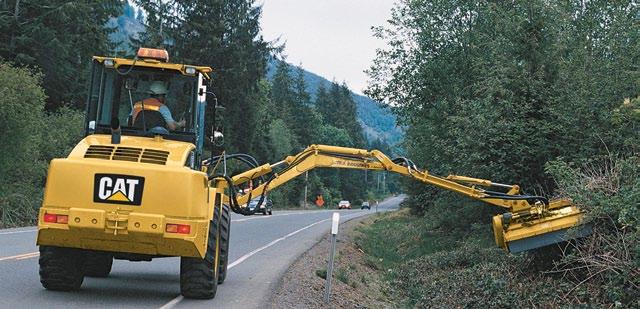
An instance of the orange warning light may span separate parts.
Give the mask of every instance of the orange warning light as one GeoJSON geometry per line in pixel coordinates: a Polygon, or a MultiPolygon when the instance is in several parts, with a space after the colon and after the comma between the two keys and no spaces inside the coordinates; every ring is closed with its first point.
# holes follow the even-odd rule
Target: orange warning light
{"type": "Polygon", "coordinates": [[[168,62],[169,58],[168,52],[167,51],[163,49],[158,49],[146,48],[140,47],[137,53],[137,57],[139,58],[148,59],[153,59],[158,60],[164,62],[168,62]]]}

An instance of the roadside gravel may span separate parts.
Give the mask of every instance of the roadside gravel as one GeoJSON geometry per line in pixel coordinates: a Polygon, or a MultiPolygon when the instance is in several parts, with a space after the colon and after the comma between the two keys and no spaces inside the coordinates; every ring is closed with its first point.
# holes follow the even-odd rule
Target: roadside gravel
{"type": "Polygon", "coordinates": [[[293,263],[279,282],[269,303],[271,308],[377,308],[394,306],[384,292],[388,290],[381,274],[371,267],[370,263],[366,261],[364,252],[357,247],[355,239],[359,233],[356,229],[357,226],[369,224],[375,219],[375,215],[354,219],[341,225],[337,241],[337,246],[332,283],[332,298],[330,304],[326,304],[323,299],[325,288],[325,280],[316,273],[326,271],[331,237],[327,235],[293,263]]]}

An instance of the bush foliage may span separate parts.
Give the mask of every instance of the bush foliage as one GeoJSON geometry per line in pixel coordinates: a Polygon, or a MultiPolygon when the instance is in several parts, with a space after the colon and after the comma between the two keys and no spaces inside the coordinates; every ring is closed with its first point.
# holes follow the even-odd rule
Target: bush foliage
{"type": "Polygon", "coordinates": [[[592,226],[593,234],[567,246],[564,258],[555,266],[555,271],[563,274],[577,285],[588,284],[594,287],[607,302],[639,305],[640,289],[640,157],[633,156],[626,158],[607,158],[590,162],[577,167],[562,161],[556,161],[547,165],[547,170],[559,180],[560,194],[571,198],[580,207],[586,211],[586,222],[592,226]]]}
{"type": "Polygon", "coordinates": [[[48,112],[44,110],[46,96],[41,86],[42,74],[29,69],[15,67],[5,62],[0,62],[0,134],[2,138],[0,142],[0,198],[0,228],[34,223],[37,218],[37,210],[40,206],[48,161],[53,158],[66,156],[81,135],[83,116],[81,112],[66,107],[54,112],[48,112]]]}
{"type": "Polygon", "coordinates": [[[541,253],[512,255],[494,247],[489,227],[485,225],[473,225],[465,232],[447,229],[441,226],[436,213],[441,210],[431,209],[426,211],[427,220],[406,213],[385,215],[373,224],[360,229],[362,235],[356,242],[367,255],[367,264],[385,273],[390,290],[384,292],[397,301],[399,307],[481,308],[488,307],[514,308],[521,307],[569,307],[576,305],[608,306],[612,304],[629,307],[638,306],[638,290],[630,280],[633,269],[629,268],[616,274],[619,278],[605,277],[601,280],[582,281],[586,276],[575,277],[568,273],[569,264],[574,268],[578,265],[576,261],[566,264],[567,259],[557,262],[541,253]]]}

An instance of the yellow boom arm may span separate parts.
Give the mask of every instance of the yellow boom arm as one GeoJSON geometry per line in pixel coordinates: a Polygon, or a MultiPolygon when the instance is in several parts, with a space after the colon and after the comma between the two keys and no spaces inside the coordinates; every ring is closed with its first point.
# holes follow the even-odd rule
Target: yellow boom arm
{"type": "MultiPolygon", "coordinates": [[[[249,198],[259,196],[293,179],[309,170],[320,167],[388,171],[401,174],[419,181],[461,194],[505,209],[509,212],[494,217],[493,222],[494,234],[497,245],[511,252],[524,251],[565,240],[567,229],[578,225],[583,213],[568,200],[554,200],[549,202],[545,197],[520,195],[520,186],[495,183],[488,180],[452,175],[445,178],[432,175],[426,170],[420,170],[407,159],[391,159],[378,150],[366,150],[324,145],[312,145],[296,155],[274,164],[266,164],[233,176],[231,180],[236,186],[272,172],[276,168],[283,168],[267,181],[254,188],[249,192],[238,196],[234,202],[238,205],[244,205],[248,203],[249,198]],[[490,187],[501,188],[507,192],[488,191],[490,187]]],[[[225,188],[230,180],[216,179],[215,186],[225,188]]]]}

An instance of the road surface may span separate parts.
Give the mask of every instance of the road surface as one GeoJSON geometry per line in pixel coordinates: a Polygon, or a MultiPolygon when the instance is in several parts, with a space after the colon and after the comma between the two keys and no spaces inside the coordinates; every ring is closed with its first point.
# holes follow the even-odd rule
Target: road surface
{"type": "MultiPolygon", "coordinates": [[[[311,247],[330,230],[332,210],[310,211],[275,211],[273,216],[250,216],[232,215],[230,246],[229,271],[225,282],[218,286],[216,298],[209,300],[186,300],[179,295],[179,258],[162,258],[147,262],[115,261],[109,278],[85,278],[81,290],[73,292],[57,292],[44,290],[39,282],[38,269],[38,249],[35,244],[36,228],[25,228],[0,230],[0,308],[117,308],[128,307],[151,308],[261,308],[265,306],[278,280],[296,258],[311,247]]],[[[373,213],[373,210],[341,210],[341,221],[373,213]]],[[[399,196],[380,203],[379,211],[395,210],[403,197],[399,196]]]]}

